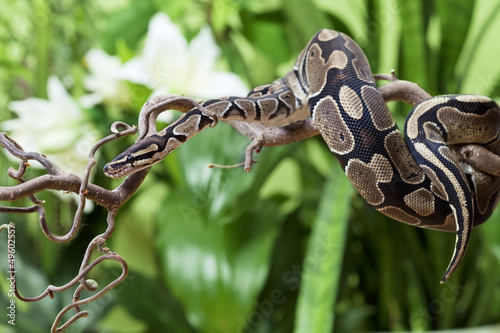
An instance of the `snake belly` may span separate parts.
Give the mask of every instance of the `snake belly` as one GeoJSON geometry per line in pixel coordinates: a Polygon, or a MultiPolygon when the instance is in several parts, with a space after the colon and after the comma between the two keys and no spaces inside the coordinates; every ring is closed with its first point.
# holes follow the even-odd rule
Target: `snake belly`
{"type": "Polygon", "coordinates": [[[380,93],[377,89],[368,61],[360,47],[349,37],[342,33],[330,30],[320,30],[309,42],[299,56],[292,72],[270,85],[254,88],[247,97],[231,97],[209,100],[190,110],[182,117],[161,131],[140,136],[137,142],[104,167],[105,175],[114,178],[124,177],[159,162],[171,152],[204,129],[217,123],[217,119],[264,123],[270,126],[278,126],[304,118],[309,113],[315,126],[359,194],[378,211],[393,219],[418,227],[457,233],[455,251],[442,279],[442,283],[455,271],[464,255],[472,228],[484,222],[491,215],[499,200],[500,178],[480,172],[458,158],[452,148],[457,145],[471,143],[480,144],[495,154],[500,156],[500,111],[498,105],[487,97],[472,95],[459,95],[439,96],[423,101],[413,109],[405,124],[405,139],[401,134],[380,93]]]}
{"type": "Polygon", "coordinates": [[[341,165],[345,173],[360,195],[378,211],[396,220],[419,227],[457,233],[456,246],[450,263],[443,277],[442,283],[454,272],[463,257],[473,227],[485,221],[491,214],[499,199],[500,179],[484,174],[477,176],[466,173],[458,159],[447,145],[471,142],[484,144],[497,153],[499,152],[499,137],[500,112],[497,104],[487,97],[463,95],[435,97],[421,103],[414,108],[406,123],[406,143],[376,86],[369,64],[361,48],[350,38],[344,34],[329,30],[322,30],[314,36],[298,58],[294,70],[287,78],[290,86],[300,88],[299,94],[306,95],[312,119],[324,140],[341,165]],[[463,134],[463,128],[457,128],[456,123],[468,128],[467,135],[463,134]],[[477,185],[475,178],[487,178],[477,185]]]}

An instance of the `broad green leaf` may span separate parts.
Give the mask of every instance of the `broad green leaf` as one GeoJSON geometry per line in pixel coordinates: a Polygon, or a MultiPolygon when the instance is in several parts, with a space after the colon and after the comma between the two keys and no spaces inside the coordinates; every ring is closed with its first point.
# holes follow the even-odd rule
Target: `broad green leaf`
{"type": "Polygon", "coordinates": [[[114,252],[120,253],[127,262],[131,271],[139,272],[146,277],[154,277],[159,273],[155,263],[154,242],[157,211],[163,206],[168,189],[167,184],[157,183],[151,183],[155,176],[151,174],[142,185],[143,186],[134,197],[129,206],[119,213],[117,218],[119,222],[115,232],[110,240],[110,246],[114,252]]]}
{"type": "Polygon", "coordinates": [[[223,0],[212,0],[212,11],[211,15],[213,16],[212,27],[215,34],[219,34],[229,27],[237,29],[241,27],[241,22],[238,13],[240,10],[240,2],[223,0]]]}
{"type": "Polygon", "coordinates": [[[283,195],[288,200],[280,205],[280,212],[284,213],[291,212],[297,208],[300,204],[302,186],[300,176],[300,169],[298,163],[292,159],[286,158],[279,164],[267,178],[266,182],[263,185],[260,190],[259,195],[262,199],[270,198],[275,195],[283,195]]]}
{"type": "Polygon", "coordinates": [[[331,172],[332,166],[335,162],[333,157],[330,151],[326,148],[326,144],[321,140],[307,140],[304,144],[306,145],[307,153],[307,157],[316,171],[324,177],[328,177],[331,172]]]}
{"type": "Polygon", "coordinates": [[[243,161],[245,148],[251,142],[226,124],[222,123],[215,128],[208,128],[178,149],[180,166],[185,180],[185,186],[193,193],[192,204],[198,209],[206,209],[209,216],[215,223],[219,223],[227,207],[235,207],[239,195],[250,188],[256,176],[256,172],[245,173],[242,167],[229,169],[213,168],[208,168],[208,164],[233,165],[243,161]]]}
{"type": "MultiPolygon", "coordinates": [[[[269,20],[259,20],[255,19],[252,23],[250,27],[252,31],[252,37],[256,43],[254,46],[270,57],[275,63],[281,63],[289,60],[290,50],[285,34],[280,23],[269,20]]],[[[291,71],[292,67],[288,70],[291,71]]]]}
{"type": "Polygon", "coordinates": [[[346,233],[350,212],[350,202],[354,189],[337,164],[332,172],[324,188],[323,198],[320,203],[318,214],[308,245],[304,263],[302,278],[303,280],[300,291],[297,312],[295,332],[305,332],[326,333],[332,331],[334,319],[334,306],[337,295],[344,251],[346,233]]]}
{"type": "Polygon", "coordinates": [[[401,46],[402,20],[401,15],[400,16],[402,10],[398,1],[396,0],[377,0],[375,10],[376,15],[368,22],[368,39],[370,43],[374,38],[379,41],[377,46],[378,50],[377,67],[371,69],[376,73],[390,73],[391,69],[397,69],[400,61],[399,56],[399,50],[401,46]]]}
{"type": "MultiPolygon", "coordinates": [[[[50,25],[45,22],[45,24],[40,24],[34,35],[37,41],[36,46],[37,63],[36,78],[36,93],[37,97],[46,98],[46,92],[47,78],[49,77],[49,73],[48,69],[49,67],[50,39],[51,29],[50,25]]],[[[48,13],[50,13],[49,4],[43,1],[37,1],[34,6],[34,16],[46,21],[49,20],[48,13]]]]}
{"type": "Polygon", "coordinates": [[[341,5],[337,2],[326,0],[311,0],[320,10],[331,14],[336,17],[349,29],[352,34],[352,37],[359,43],[366,43],[368,39],[367,27],[368,13],[367,2],[362,0],[356,0],[346,1],[341,5]]]}
{"type": "Polygon", "coordinates": [[[254,47],[253,42],[239,32],[232,32],[230,38],[233,47],[237,49],[239,58],[241,58],[246,68],[246,73],[248,80],[256,85],[267,84],[272,83],[276,78],[275,71],[275,67],[269,56],[268,56],[258,49],[254,47]]]}
{"type": "Polygon", "coordinates": [[[414,82],[429,89],[427,74],[427,59],[425,51],[425,38],[424,21],[425,21],[423,4],[419,1],[415,1],[399,0],[400,15],[404,20],[402,27],[402,54],[401,65],[402,65],[400,77],[414,82]]]}
{"type": "Polygon", "coordinates": [[[500,233],[500,223],[497,222],[500,221],[500,209],[498,206],[488,221],[483,224],[478,230],[480,232],[484,235],[484,239],[488,242],[488,247],[500,264],[500,239],[498,236],[500,233]]]}
{"type": "Polygon", "coordinates": [[[282,4],[280,0],[243,0],[242,3],[242,7],[249,11],[255,14],[259,14],[278,10],[281,10],[282,4]]]}
{"type": "Polygon", "coordinates": [[[454,33],[446,33],[442,34],[440,51],[438,56],[439,62],[439,66],[435,73],[435,79],[440,81],[439,88],[446,93],[450,92],[455,93],[458,89],[457,79],[454,81],[455,67],[465,40],[471,19],[472,12],[474,5],[474,1],[464,1],[442,0],[436,2],[441,25],[441,31],[445,32],[452,31],[454,33]],[[449,11],[451,6],[453,6],[453,11],[449,11]]]}
{"type": "Polygon", "coordinates": [[[99,327],[102,330],[108,332],[120,332],[139,333],[144,332],[147,328],[147,324],[136,319],[132,315],[128,313],[124,305],[118,305],[113,308],[100,322],[99,327]]]}
{"type": "Polygon", "coordinates": [[[270,200],[259,200],[257,192],[270,169],[280,158],[280,149],[274,150],[274,154],[264,154],[258,157],[260,162],[249,175],[240,169],[207,169],[207,164],[214,162],[222,164],[233,164],[243,157],[242,153],[248,141],[229,127],[222,124],[213,129],[209,129],[190,140],[188,145],[179,148],[178,154],[185,182],[185,188],[179,188],[167,197],[158,215],[158,226],[159,230],[157,246],[161,259],[165,281],[185,308],[188,322],[202,332],[215,332],[234,331],[246,323],[247,318],[267,277],[272,250],[283,216],[277,213],[275,205],[270,200]]]}
{"type": "Polygon", "coordinates": [[[500,2],[493,0],[479,0],[475,2],[474,13],[470,29],[465,43],[463,52],[461,52],[456,68],[459,84],[459,91],[453,93],[470,93],[483,94],[487,95],[493,91],[500,75],[500,63],[491,56],[500,53],[500,45],[498,42],[498,32],[500,29],[500,2]]]}
{"type": "Polygon", "coordinates": [[[234,212],[232,223],[223,225],[209,219],[204,208],[198,209],[190,205],[193,199],[189,192],[182,196],[178,192],[175,197],[169,197],[162,212],[167,219],[160,221],[157,245],[162,261],[165,281],[183,305],[189,322],[201,332],[216,332],[235,331],[244,323],[254,304],[267,275],[272,248],[277,235],[280,218],[277,217],[272,205],[252,204],[252,209],[245,209],[245,219],[237,220],[234,212]]]}
{"type": "Polygon", "coordinates": [[[116,51],[117,41],[124,40],[129,47],[137,49],[139,40],[146,33],[149,20],[155,12],[155,9],[151,2],[132,2],[131,6],[121,11],[110,17],[104,33],[99,37],[102,45],[107,52],[112,54],[116,51]]]}
{"type": "Polygon", "coordinates": [[[289,18],[291,24],[290,28],[299,36],[303,43],[307,42],[319,29],[327,28],[331,27],[326,15],[315,6],[312,0],[289,0],[284,7],[284,11],[289,18]]]}

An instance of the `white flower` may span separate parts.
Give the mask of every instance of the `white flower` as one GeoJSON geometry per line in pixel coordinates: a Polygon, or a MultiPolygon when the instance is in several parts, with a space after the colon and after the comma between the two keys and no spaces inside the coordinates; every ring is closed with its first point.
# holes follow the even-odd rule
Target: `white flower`
{"type": "Polygon", "coordinates": [[[154,90],[153,95],[172,93],[185,95],[190,97],[205,98],[210,98],[233,95],[238,96],[246,96],[248,89],[242,80],[235,74],[216,70],[216,61],[220,52],[208,26],[203,27],[200,32],[189,44],[177,26],[163,13],[158,13],[150,21],[147,35],[142,53],[139,57],[134,58],[124,65],[122,77],[132,82],[145,85],[154,90]]]}
{"type": "MultiPolygon", "coordinates": [[[[90,150],[98,139],[98,135],[91,123],[87,121],[84,115],[74,100],[67,92],[58,78],[50,76],[47,87],[48,100],[36,98],[31,98],[21,101],[14,101],[9,104],[9,108],[17,114],[18,118],[3,122],[2,128],[27,151],[43,153],[63,171],[82,176],[87,162],[90,150]]],[[[42,167],[36,162],[30,163],[34,167],[42,167]]]]}
{"type": "Polygon", "coordinates": [[[91,73],[84,78],[84,86],[91,94],[84,95],[80,98],[80,102],[86,107],[90,107],[99,103],[105,100],[111,100],[119,97],[120,80],[121,82],[120,73],[122,65],[120,58],[116,56],[111,56],[102,50],[98,49],[93,49],[86,53],[85,60],[90,72],[91,73]]]}

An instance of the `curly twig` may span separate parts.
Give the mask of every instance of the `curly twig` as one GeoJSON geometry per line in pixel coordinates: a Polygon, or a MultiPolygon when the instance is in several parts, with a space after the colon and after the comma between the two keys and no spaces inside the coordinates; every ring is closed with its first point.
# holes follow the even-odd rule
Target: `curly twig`
{"type": "MultiPolygon", "coordinates": [[[[112,134],[98,141],[92,148],[89,154],[89,159],[82,179],[74,175],[63,173],[43,154],[25,152],[20,145],[4,133],[0,133],[0,143],[7,151],[22,160],[17,171],[11,167],[8,171],[9,176],[20,183],[10,187],[0,187],[0,200],[13,201],[29,196],[34,205],[27,207],[0,207],[0,212],[9,213],[38,213],[40,225],[43,232],[50,240],[58,243],[67,242],[75,236],[80,226],[86,199],[90,199],[108,209],[107,228],[104,233],[95,237],[88,246],[82,261],[78,274],[70,281],[63,286],[57,287],[50,285],[40,295],[33,297],[23,297],[19,292],[16,284],[14,292],[18,299],[29,302],[37,301],[48,296],[53,298],[55,292],[62,292],[79,283],[74,295],[74,302],[61,310],[54,322],[51,332],[59,332],[63,331],[78,319],[86,317],[89,313],[80,310],[80,306],[95,301],[123,280],[128,275],[128,267],[122,257],[103,246],[114,230],[116,213],[121,205],[130,198],[140,185],[146,176],[149,169],[144,170],[129,177],[115,189],[111,191],[90,183],[89,179],[91,170],[96,164],[95,154],[102,145],[123,136],[136,133],[138,129],[121,122],[116,122],[111,127],[112,134]],[[33,195],[45,189],[60,190],[72,192],[79,195],[79,202],[70,231],[62,236],[55,235],[48,228],[45,209],[42,202],[33,195]],[[122,274],[116,279],[94,295],[80,301],[80,295],[83,290],[96,291],[98,286],[94,281],[85,279],[86,274],[103,260],[111,260],[118,261],[122,267],[122,274]],[[24,180],[23,177],[29,165],[28,160],[35,160],[42,164],[48,174],[29,180],[24,180]],[[62,326],[58,327],[63,316],[74,307],[76,313],[66,322],[62,326]],[[105,254],[90,262],[91,255],[97,246],[98,251],[105,254]]],[[[14,279],[15,269],[13,264],[9,276],[14,279]]]]}
{"type": "MultiPolygon", "coordinates": [[[[90,243],[86,251],[78,274],[70,281],[63,286],[57,287],[50,285],[40,295],[33,297],[25,297],[20,294],[16,284],[14,284],[14,292],[17,298],[26,302],[32,302],[40,300],[48,296],[53,299],[54,293],[65,291],[80,281],[80,284],[75,291],[73,302],[61,310],[55,320],[52,327],[51,332],[62,332],[78,319],[88,316],[88,311],[80,311],[80,306],[95,301],[124,280],[128,274],[128,266],[122,257],[106,248],[102,247],[111,235],[114,229],[114,220],[117,211],[110,211],[107,218],[108,226],[107,230],[102,234],[95,237],[90,243]],[[92,280],[85,280],[87,273],[104,260],[113,260],[119,262],[122,267],[122,274],[99,292],[80,301],[80,295],[83,290],[96,291],[98,286],[96,282],[92,280]],[[60,327],[58,326],[64,315],[74,307],[76,314],[60,327]],[[100,252],[106,253],[89,263],[92,252],[96,246],[100,252]]],[[[13,262],[10,272],[10,278],[15,280],[15,267],[13,262]]],[[[2,226],[0,230],[6,227],[2,226]]]]}
{"type": "MultiPolygon", "coordinates": [[[[124,280],[128,274],[128,265],[122,257],[114,253],[103,255],[96,259],[80,273],[77,277],[86,275],[91,269],[104,260],[113,260],[119,262],[122,267],[122,274],[97,293],[82,300],[79,299],[80,294],[84,287],[80,285],[75,292],[75,298],[72,303],[68,305],[60,311],[55,320],[51,329],[51,332],[62,332],[74,322],[80,318],[88,316],[88,311],[80,311],[79,307],[86,304],[93,302],[101,297],[124,280]],[[59,323],[64,315],[74,307],[76,314],[68,320],[65,324],[58,328],[59,323]]],[[[98,287],[93,283],[93,279],[89,281],[86,281],[90,288],[84,288],[90,291],[95,291],[98,287]]]]}
{"type": "Polygon", "coordinates": [[[177,110],[185,113],[194,108],[198,109],[208,116],[212,117],[214,121],[211,127],[215,126],[218,121],[217,116],[212,112],[208,110],[201,105],[202,101],[198,101],[192,98],[182,96],[173,94],[164,95],[158,96],[145,103],[142,108],[139,117],[138,123],[139,131],[139,135],[136,142],[151,134],[156,133],[156,122],[158,115],[167,110],[177,110]]]}
{"type": "Polygon", "coordinates": [[[0,132],[0,141],[2,146],[14,156],[20,159],[22,162],[16,178],[20,178],[24,173],[27,160],[35,160],[41,164],[50,175],[55,175],[61,173],[58,169],[45,155],[33,152],[25,152],[23,148],[15,141],[7,136],[5,132],[0,132]]]}
{"type": "MultiPolygon", "coordinates": [[[[15,294],[19,299],[30,302],[40,300],[47,296],[54,298],[54,293],[64,291],[76,285],[73,302],[62,309],[56,317],[52,327],[52,332],[62,332],[80,318],[88,316],[88,312],[80,310],[80,306],[93,302],[125,279],[128,273],[128,268],[124,259],[104,246],[115,229],[115,216],[122,205],[134,194],[149,172],[149,168],[142,170],[127,177],[119,186],[111,191],[89,182],[90,172],[96,164],[95,154],[102,145],[121,137],[139,132],[138,140],[156,132],[156,119],[161,112],[170,109],[175,109],[184,112],[197,108],[214,119],[216,125],[218,118],[203,107],[201,102],[194,99],[176,95],[159,96],[144,104],[140,114],[138,128],[118,121],[111,126],[112,134],[100,140],[92,147],[83,177],[64,173],[43,154],[27,152],[16,142],[4,133],[0,133],[0,144],[11,154],[21,160],[18,170],[10,168],[7,174],[20,184],[8,187],[0,187],[0,201],[15,201],[28,196],[34,205],[27,207],[0,207],[0,212],[25,214],[30,213],[38,213],[41,228],[47,238],[57,243],[67,242],[75,236],[80,226],[86,200],[90,199],[108,209],[106,231],[96,237],[88,244],[77,275],[63,286],[57,287],[50,285],[40,295],[33,297],[22,297],[15,286],[15,294]],[[63,236],[54,235],[48,228],[44,206],[44,202],[35,197],[35,194],[46,189],[73,192],[79,196],[78,207],[70,230],[63,236]],[[95,294],[80,300],[83,289],[95,293],[99,287],[96,282],[85,278],[88,272],[105,259],[119,262],[122,267],[122,274],[95,294]],[[30,160],[36,160],[43,166],[47,173],[34,179],[28,180],[23,179],[30,160]],[[63,316],[71,310],[75,309],[75,314],[60,326],[63,316]],[[95,249],[103,254],[90,263],[91,256],[95,249]]],[[[262,147],[277,146],[299,141],[320,134],[310,119],[304,119],[282,127],[267,127],[258,123],[249,123],[238,121],[225,121],[252,141],[246,149],[245,162],[237,166],[243,165],[248,172],[253,164],[253,154],[259,152],[262,147]]],[[[386,102],[396,100],[415,105],[431,96],[413,82],[399,80],[392,71],[391,75],[376,75],[375,80],[386,80],[390,82],[379,88],[386,102]]],[[[460,152],[465,160],[478,169],[489,174],[500,175],[500,157],[475,145],[461,146],[460,152]]],[[[14,273],[12,268],[10,275],[12,279],[14,273]]],[[[0,226],[0,231],[7,226],[0,226]]]]}

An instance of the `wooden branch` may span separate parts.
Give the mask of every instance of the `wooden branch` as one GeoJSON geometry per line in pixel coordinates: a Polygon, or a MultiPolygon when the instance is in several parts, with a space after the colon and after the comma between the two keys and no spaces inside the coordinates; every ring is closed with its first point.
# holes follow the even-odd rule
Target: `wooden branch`
{"type": "MultiPolygon", "coordinates": [[[[83,177],[64,173],[43,154],[27,152],[16,142],[4,133],[0,133],[0,144],[11,154],[20,160],[19,169],[8,169],[8,175],[20,184],[8,187],[0,187],[0,201],[15,201],[28,197],[34,205],[27,207],[0,207],[0,212],[25,214],[30,213],[38,213],[41,227],[46,237],[52,241],[60,243],[67,242],[75,236],[79,228],[86,199],[90,199],[108,210],[106,231],[91,241],[82,260],[78,274],[66,284],[60,287],[49,286],[42,294],[34,297],[24,297],[16,290],[17,298],[27,301],[37,301],[47,296],[53,297],[54,293],[63,291],[73,286],[78,285],[74,294],[74,301],[61,310],[54,322],[52,332],[63,331],[78,319],[88,315],[87,311],[80,311],[80,306],[94,301],[122,281],[128,273],[126,262],[117,254],[104,247],[106,241],[114,231],[116,214],[122,205],[135,193],[146,177],[150,169],[144,169],[129,176],[115,189],[109,190],[89,182],[90,171],[96,165],[95,152],[103,145],[122,136],[139,133],[138,141],[156,131],[156,120],[159,114],[165,110],[174,109],[186,112],[195,107],[213,118],[216,125],[217,117],[201,106],[201,101],[177,95],[167,95],[154,98],[144,104],[139,117],[139,127],[132,127],[120,122],[114,123],[111,128],[112,133],[95,144],[90,153],[83,177]],[[34,196],[42,190],[57,190],[75,193],[80,197],[78,207],[71,229],[64,235],[55,235],[49,230],[45,217],[45,211],[42,201],[34,196]],[[97,290],[97,285],[94,281],[85,279],[88,272],[101,262],[107,260],[114,260],[122,265],[122,275],[95,294],[84,299],[80,300],[81,293],[84,289],[93,292],[97,290]],[[23,178],[31,160],[36,160],[43,166],[47,174],[28,180],[23,178]],[[58,327],[64,315],[73,308],[76,313],[65,323],[58,327]],[[103,254],[90,263],[90,257],[95,249],[103,254]]],[[[310,119],[306,118],[283,127],[267,127],[262,124],[237,121],[224,121],[251,140],[246,152],[244,166],[246,171],[250,171],[253,163],[253,154],[265,147],[279,146],[303,140],[320,134],[310,119]]],[[[385,80],[390,82],[378,88],[386,101],[402,101],[413,106],[432,96],[412,82],[399,80],[392,72],[391,75],[375,75],[375,80],[385,80]]],[[[491,175],[500,176],[500,157],[479,145],[469,144],[454,148],[461,158],[478,170],[491,175]]],[[[0,226],[0,230],[12,226],[0,226]]]]}
{"type": "Polygon", "coordinates": [[[424,90],[419,86],[412,82],[403,80],[399,80],[396,76],[393,70],[390,75],[378,74],[374,76],[377,81],[384,80],[389,82],[388,84],[378,87],[378,89],[383,96],[386,103],[392,101],[400,101],[411,105],[412,106],[416,105],[424,100],[431,98],[431,95],[424,90]]]}
{"type": "Polygon", "coordinates": [[[480,145],[473,144],[461,145],[458,151],[463,159],[473,167],[476,169],[493,176],[500,176],[500,156],[496,155],[484,147],[480,145]]]}
{"type": "MultiPolygon", "coordinates": [[[[262,147],[269,147],[289,144],[309,138],[318,135],[319,131],[315,127],[310,117],[282,127],[267,127],[259,123],[253,123],[238,121],[225,121],[251,140],[251,144],[247,147],[246,152],[244,166],[246,172],[250,171],[253,163],[253,154],[260,151],[262,147]]],[[[407,81],[397,79],[394,73],[391,75],[376,75],[375,80],[386,80],[391,82],[379,88],[379,90],[383,96],[385,101],[402,101],[414,106],[422,101],[431,97],[426,91],[414,83],[407,81]]]]}
{"type": "MultiPolygon", "coordinates": [[[[0,133],[0,144],[10,153],[22,160],[19,170],[9,169],[9,175],[18,180],[20,184],[9,187],[0,187],[0,201],[15,201],[45,190],[57,190],[79,194],[111,210],[119,207],[130,198],[140,185],[149,171],[149,169],[142,170],[126,178],[124,182],[114,190],[108,190],[94,184],[88,183],[88,178],[91,170],[95,163],[94,155],[97,149],[104,144],[123,136],[133,134],[137,132],[137,128],[128,126],[126,130],[122,132],[118,132],[116,122],[112,128],[113,134],[101,140],[95,144],[91,151],[88,164],[85,170],[85,174],[83,179],[75,175],[62,172],[44,155],[36,153],[25,152],[20,145],[4,133],[0,133]],[[26,169],[27,160],[35,160],[42,164],[48,173],[31,180],[24,180],[22,177],[26,169]]],[[[122,122],[119,126],[123,126],[122,122]]]]}
{"type": "MultiPolygon", "coordinates": [[[[83,178],[70,174],[66,174],[59,170],[47,157],[41,154],[25,152],[20,145],[4,133],[0,133],[0,143],[7,151],[22,160],[17,171],[12,168],[8,169],[8,175],[20,183],[10,187],[0,187],[0,200],[7,201],[15,201],[29,196],[34,205],[29,207],[0,207],[0,212],[9,213],[38,213],[41,228],[47,238],[54,242],[61,243],[66,242],[73,238],[79,230],[86,199],[92,200],[108,209],[107,226],[106,232],[95,237],[88,246],[84,256],[78,273],[73,279],[62,286],[56,287],[50,285],[40,295],[32,297],[23,297],[14,282],[14,292],[17,298],[24,301],[38,301],[48,296],[53,298],[55,292],[62,292],[78,284],[72,302],[61,310],[54,321],[51,332],[61,332],[65,330],[78,319],[88,316],[88,311],[80,311],[80,306],[95,301],[124,280],[128,273],[128,267],[124,259],[119,255],[104,247],[106,241],[114,231],[116,214],[119,208],[133,195],[148,173],[149,169],[143,170],[128,177],[114,190],[108,190],[96,185],[89,183],[89,177],[92,167],[96,165],[95,154],[98,148],[104,144],[122,136],[136,133],[138,129],[119,122],[112,124],[111,130],[114,134],[107,136],[95,144],[89,155],[89,159],[83,178]],[[46,189],[68,191],[79,194],[79,202],[72,226],[66,234],[61,236],[55,235],[49,230],[45,216],[45,210],[42,202],[36,198],[35,194],[46,189]],[[112,260],[121,264],[122,274],[116,279],[97,292],[97,282],[85,278],[89,271],[105,260],[112,260]],[[22,179],[29,164],[27,160],[35,160],[41,163],[48,174],[29,180],[22,179]],[[58,327],[64,315],[74,308],[75,314],[66,322],[58,327]],[[84,299],[80,299],[81,294],[84,289],[96,293],[84,299]],[[89,262],[95,248],[102,254],[93,261],[89,262]]],[[[15,280],[15,268],[13,263],[9,268],[10,279],[15,280]]],[[[12,223],[7,228],[15,228],[12,223]]],[[[1,225],[0,230],[6,227],[1,225]]]]}

